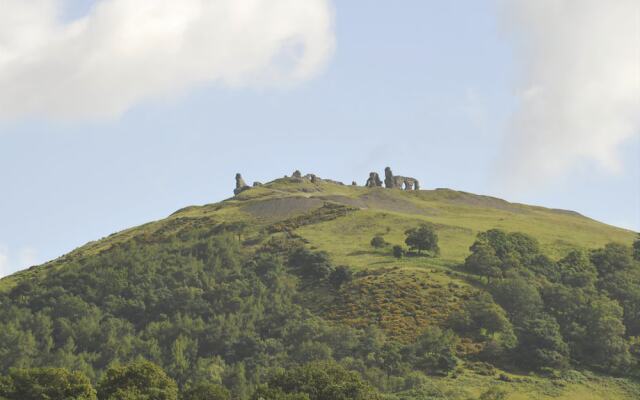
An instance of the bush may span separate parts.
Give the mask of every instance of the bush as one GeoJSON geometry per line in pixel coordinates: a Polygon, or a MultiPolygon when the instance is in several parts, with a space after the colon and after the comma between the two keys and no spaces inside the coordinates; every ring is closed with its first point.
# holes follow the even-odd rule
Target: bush
{"type": "Polygon", "coordinates": [[[353,279],[353,275],[352,270],[345,266],[337,266],[330,274],[328,279],[330,284],[336,288],[341,287],[344,283],[348,283],[353,279]]]}
{"type": "Polygon", "coordinates": [[[387,246],[388,244],[382,235],[377,235],[372,238],[370,243],[372,247],[377,248],[381,248],[387,246]]]}
{"type": "Polygon", "coordinates": [[[392,249],[392,253],[395,258],[399,259],[403,257],[404,255],[404,249],[399,245],[394,245],[392,249]]]}

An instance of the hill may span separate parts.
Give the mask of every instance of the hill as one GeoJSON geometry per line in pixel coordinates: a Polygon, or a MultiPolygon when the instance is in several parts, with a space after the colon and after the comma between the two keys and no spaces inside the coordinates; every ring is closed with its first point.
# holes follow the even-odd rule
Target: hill
{"type": "Polygon", "coordinates": [[[1,324],[0,373],[15,367],[59,366],[84,372],[95,383],[113,363],[125,363],[141,356],[162,366],[183,390],[205,379],[225,385],[236,398],[248,398],[259,385],[268,383],[281,368],[311,362],[335,362],[348,370],[357,371],[363,382],[389,398],[475,398],[492,387],[499,387],[512,399],[542,398],[577,399],[634,398],[640,387],[634,377],[640,352],[638,322],[640,307],[640,269],[630,250],[637,234],[595,221],[574,212],[510,203],[500,199],[446,189],[404,190],[342,185],[336,182],[295,176],[248,189],[220,203],[184,208],[165,218],[91,242],[55,260],[0,280],[1,324]],[[439,252],[424,255],[405,247],[406,231],[423,225],[437,234],[439,252]],[[589,340],[616,344],[589,347],[584,341],[589,340]],[[370,245],[376,235],[383,239],[378,247],[370,245]],[[393,245],[404,247],[394,258],[393,245]]]}

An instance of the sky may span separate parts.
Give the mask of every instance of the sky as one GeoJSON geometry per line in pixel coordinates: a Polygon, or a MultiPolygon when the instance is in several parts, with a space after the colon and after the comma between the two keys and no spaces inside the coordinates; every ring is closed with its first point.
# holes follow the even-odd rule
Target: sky
{"type": "Polygon", "coordinates": [[[164,217],[186,205],[214,203],[232,196],[235,172],[241,172],[248,182],[273,180],[297,170],[343,181],[363,184],[369,173],[390,165],[396,174],[418,177],[423,188],[445,187],[500,197],[512,201],[573,210],[609,224],[640,231],[640,4],[635,0],[477,0],[457,1],[405,0],[400,2],[285,0],[0,0],[0,276],[59,257],[79,246],[121,230],[164,217]]]}

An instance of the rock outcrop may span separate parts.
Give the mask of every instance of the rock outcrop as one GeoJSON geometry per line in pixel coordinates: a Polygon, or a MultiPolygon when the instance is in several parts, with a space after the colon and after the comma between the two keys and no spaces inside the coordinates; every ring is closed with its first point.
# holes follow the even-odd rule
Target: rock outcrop
{"type": "Polygon", "coordinates": [[[382,186],[382,182],[377,172],[370,172],[369,178],[367,180],[365,186],[368,187],[380,187],[382,186]]]}
{"type": "Polygon", "coordinates": [[[234,190],[234,195],[236,195],[244,191],[245,190],[250,189],[250,186],[247,185],[242,177],[240,173],[237,173],[235,177],[236,182],[236,186],[234,190]]]}

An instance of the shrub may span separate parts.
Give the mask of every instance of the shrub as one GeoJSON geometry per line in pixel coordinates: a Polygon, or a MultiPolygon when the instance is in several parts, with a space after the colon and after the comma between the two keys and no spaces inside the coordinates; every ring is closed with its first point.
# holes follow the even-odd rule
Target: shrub
{"type": "Polygon", "coordinates": [[[392,249],[392,253],[395,258],[399,259],[403,257],[404,253],[404,249],[399,245],[394,245],[392,249]]]}
{"type": "Polygon", "coordinates": [[[381,248],[387,246],[388,244],[382,235],[377,235],[372,238],[370,243],[372,247],[377,248],[381,248]]]}

